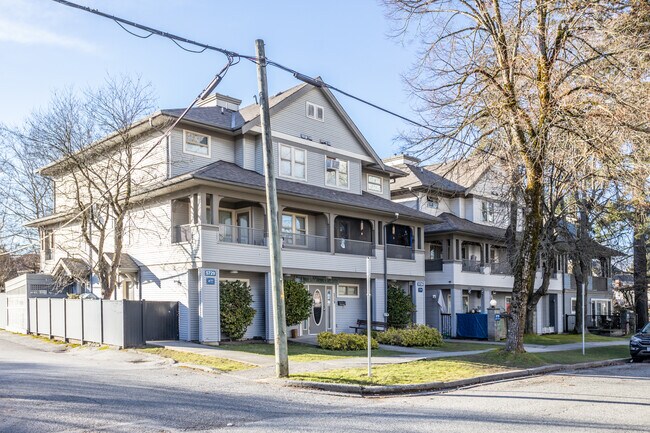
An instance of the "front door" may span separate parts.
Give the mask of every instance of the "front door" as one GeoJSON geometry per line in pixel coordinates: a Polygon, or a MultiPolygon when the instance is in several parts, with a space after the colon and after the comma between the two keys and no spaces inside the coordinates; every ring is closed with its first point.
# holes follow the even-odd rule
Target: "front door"
{"type": "Polygon", "coordinates": [[[332,324],[332,316],[331,312],[332,308],[332,286],[315,284],[308,286],[312,299],[312,309],[308,324],[308,334],[313,335],[330,330],[331,330],[332,324]]]}
{"type": "Polygon", "coordinates": [[[556,327],[556,323],[557,301],[557,294],[549,294],[548,304],[549,308],[549,326],[554,328],[556,327]]]}

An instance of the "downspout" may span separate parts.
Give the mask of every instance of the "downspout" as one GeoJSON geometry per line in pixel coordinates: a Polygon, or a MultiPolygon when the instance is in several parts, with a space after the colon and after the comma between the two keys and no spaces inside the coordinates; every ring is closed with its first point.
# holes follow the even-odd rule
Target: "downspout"
{"type": "Polygon", "coordinates": [[[388,290],[387,273],[387,254],[388,250],[387,245],[387,227],[397,221],[399,217],[399,213],[395,212],[395,216],[392,220],[385,224],[383,229],[384,233],[383,236],[384,250],[383,259],[384,281],[384,322],[386,322],[388,315],[387,306],[388,302],[387,295],[388,290]]]}

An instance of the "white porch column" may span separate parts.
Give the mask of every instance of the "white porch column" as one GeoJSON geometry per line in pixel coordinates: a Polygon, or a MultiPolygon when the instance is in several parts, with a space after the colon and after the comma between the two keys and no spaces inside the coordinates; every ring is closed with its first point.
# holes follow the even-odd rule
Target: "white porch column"
{"type": "Polygon", "coordinates": [[[373,287],[372,298],[372,316],[374,321],[384,321],[388,318],[384,318],[385,293],[384,286],[384,282],[382,278],[377,279],[373,279],[371,283],[373,287]]]}
{"type": "Polygon", "coordinates": [[[463,312],[463,300],[462,296],[463,294],[461,288],[451,288],[451,304],[450,308],[451,318],[452,338],[457,336],[457,323],[456,314],[463,312]]]}
{"type": "Polygon", "coordinates": [[[199,276],[198,280],[199,288],[199,340],[202,342],[220,342],[220,316],[219,293],[219,269],[198,268],[199,276]]]}
{"type": "Polygon", "coordinates": [[[425,281],[415,281],[415,295],[416,317],[416,324],[426,324],[426,309],[425,286],[425,281]]]}
{"type": "Polygon", "coordinates": [[[491,298],[491,291],[489,290],[483,289],[481,295],[481,312],[483,313],[487,313],[487,309],[489,306],[489,302],[491,298]]]}
{"type": "Polygon", "coordinates": [[[548,302],[547,296],[543,296],[539,301],[536,306],[535,313],[535,327],[534,332],[537,334],[542,334],[543,322],[544,316],[543,312],[544,310],[542,304],[544,302],[548,302]]]}

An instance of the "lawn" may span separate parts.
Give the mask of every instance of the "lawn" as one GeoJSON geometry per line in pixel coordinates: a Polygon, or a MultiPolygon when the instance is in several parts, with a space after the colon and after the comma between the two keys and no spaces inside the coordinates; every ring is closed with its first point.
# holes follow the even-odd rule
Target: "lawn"
{"type": "Polygon", "coordinates": [[[438,351],[449,352],[455,352],[470,351],[481,350],[496,349],[502,346],[495,344],[486,344],[467,342],[463,342],[445,341],[442,346],[428,347],[422,347],[422,349],[438,351]]]}
{"type": "Polygon", "coordinates": [[[373,378],[367,378],[367,370],[363,368],[343,369],[292,375],[291,379],[322,382],[370,385],[385,385],[412,384],[441,381],[445,382],[512,370],[538,367],[551,364],[571,364],[585,362],[629,357],[626,346],[587,349],[587,355],[583,356],[579,350],[574,351],[539,353],[509,354],[501,350],[493,350],[489,352],[473,355],[441,359],[416,361],[399,364],[382,365],[373,368],[373,378]]]}
{"type": "MultiPolygon", "coordinates": [[[[524,344],[543,345],[552,345],[576,343],[582,343],[582,336],[578,334],[549,334],[545,335],[527,334],[524,337],[524,344]]],[[[586,342],[607,342],[625,340],[629,339],[629,337],[613,337],[591,334],[587,334],[585,338],[586,342]]]]}
{"type": "MultiPolygon", "coordinates": [[[[365,357],[368,352],[364,350],[358,351],[340,351],[326,350],[316,346],[298,343],[289,342],[288,348],[290,361],[299,362],[304,362],[328,360],[350,357],[365,357]]],[[[274,345],[270,344],[254,343],[245,343],[241,344],[222,344],[216,348],[220,349],[247,352],[261,355],[274,356],[274,345]]],[[[389,350],[377,349],[372,351],[372,356],[387,356],[402,355],[405,353],[389,350]]]]}
{"type": "Polygon", "coordinates": [[[255,366],[222,358],[215,357],[162,348],[144,348],[137,351],[152,354],[172,359],[177,362],[205,366],[210,367],[225,372],[237,371],[255,368],[255,366]]]}

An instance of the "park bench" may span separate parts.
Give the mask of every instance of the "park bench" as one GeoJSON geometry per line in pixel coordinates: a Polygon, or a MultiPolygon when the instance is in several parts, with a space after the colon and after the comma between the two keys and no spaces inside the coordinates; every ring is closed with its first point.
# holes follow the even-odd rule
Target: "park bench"
{"type": "MultiPolygon", "coordinates": [[[[354,329],[355,334],[361,331],[367,331],[368,327],[367,326],[367,320],[358,319],[355,326],[350,326],[351,329],[354,329]]],[[[371,321],[371,330],[378,331],[382,331],[380,332],[386,331],[388,325],[384,322],[378,321],[371,321]]]]}

